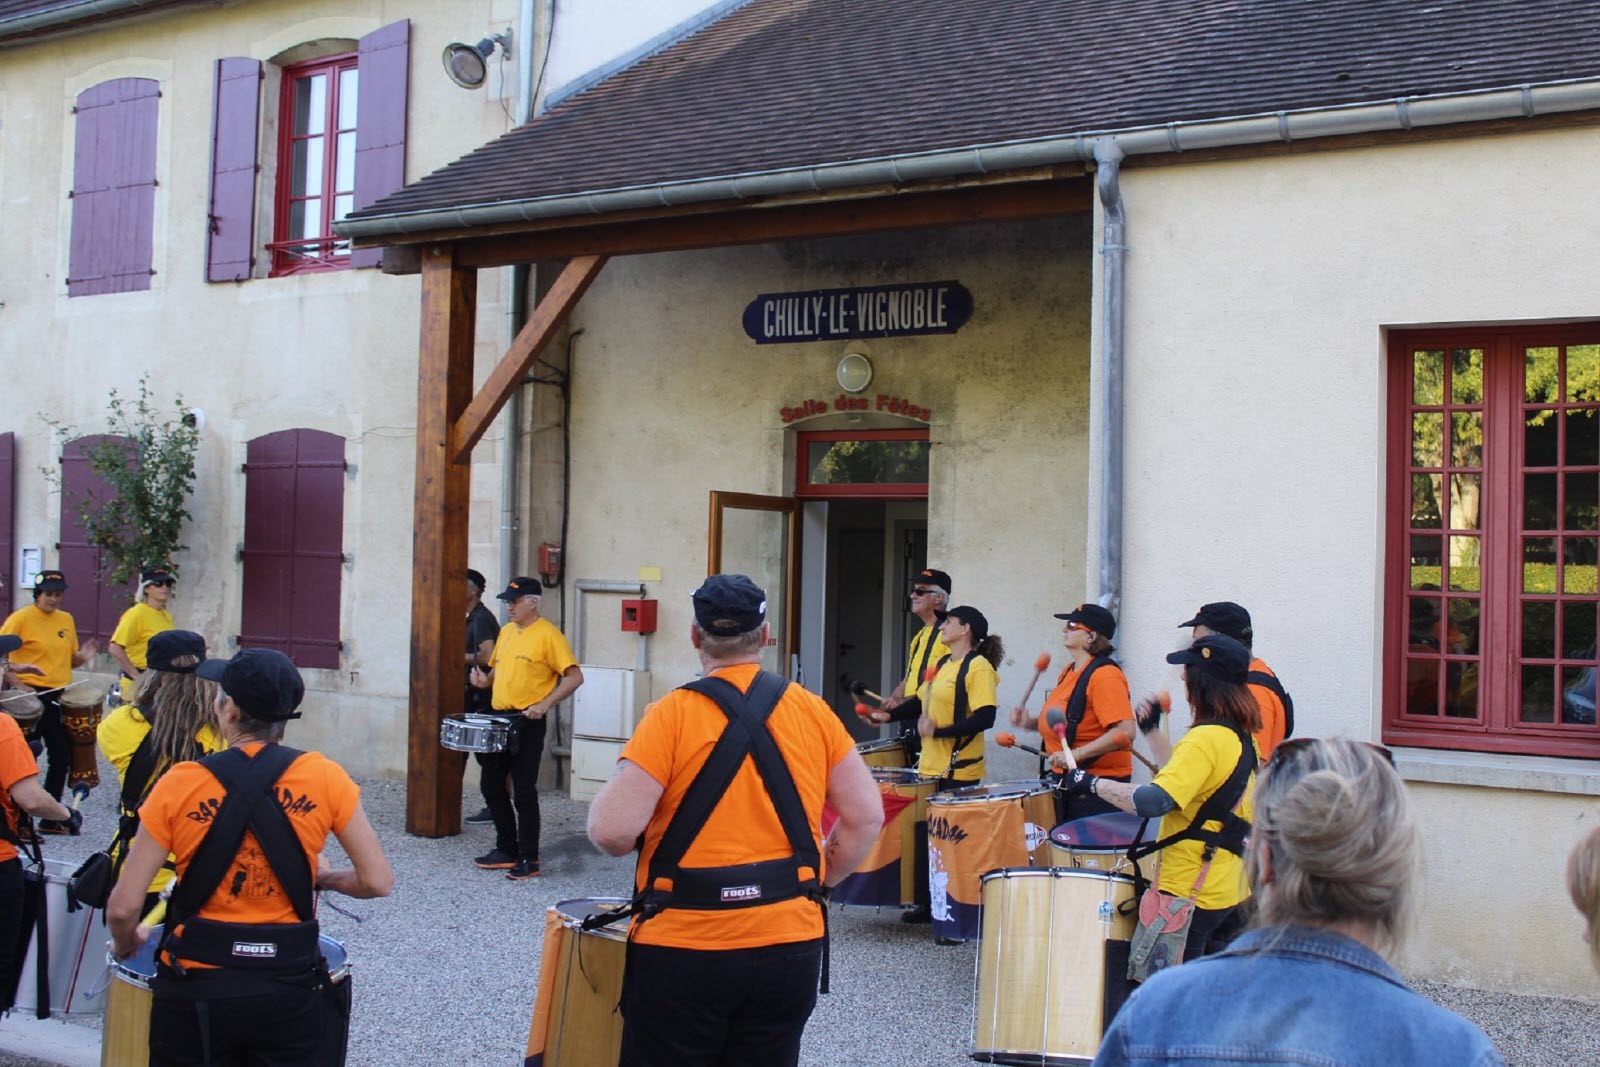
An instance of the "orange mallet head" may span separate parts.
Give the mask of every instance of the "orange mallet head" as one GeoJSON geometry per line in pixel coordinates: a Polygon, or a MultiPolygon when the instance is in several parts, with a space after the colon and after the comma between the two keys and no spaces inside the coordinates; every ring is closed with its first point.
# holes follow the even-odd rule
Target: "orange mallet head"
{"type": "Polygon", "coordinates": [[[1170,712],[1171,706],[1171,699],[1170,692],[1165,689],[1160,689],[1157,694],[1157,698],[1163,711],[1170,712]]]}
{"type": "Polygon", "coordinates": [[[868,716],[873,709],[864,703],[856,703],[854,710],[857,715],[864,718],[868,716]]]}
{"type": "Polygon", "coordinates": [[[1009,748],[1015,745],[1016,741],[1015,735],[1010,733],[997,733],[995,736],[996,743],[1001,747],[1009,748]]]}
{"type": "Polygon", "coordinates": [[[1041,653],[1035,661],[1035,670],[1041,673],[1049,668],[1051,661],[1051,655],[1048,653],[1041,653]]]}

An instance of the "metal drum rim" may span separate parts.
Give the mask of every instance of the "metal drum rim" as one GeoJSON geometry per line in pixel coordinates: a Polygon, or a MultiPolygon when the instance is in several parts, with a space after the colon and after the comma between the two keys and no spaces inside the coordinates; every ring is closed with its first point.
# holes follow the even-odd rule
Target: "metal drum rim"
{"type": "Polygon", "coordinates": [[[591,934],[604,939],[618,941],[627,941],[627,927],[619,929],[615,925],[594,928],[586,931],[582,930],[581,925],[587,915],[574,915],[566,906],[577,904],[597,904],[609,907],[615,907],[629,904],[631,898],[611,897],[597,897],[569,898],[556,902],[548,907],[548,911],[553,911],[560,917],[563,927],[583,933],[591,934]]]}
{"type": "Polygon", "coordinates": [[[997,878],[1040,877],[1056,878],[1071,877],[1081,877],[1099,880],[1121,880],[1133,885],[1134,879],[1130,876],[1113,871],[1057,866],[1047,867],[1014,867],[998,868],[987,872],[980,876],[980,885],[997,878]]]}

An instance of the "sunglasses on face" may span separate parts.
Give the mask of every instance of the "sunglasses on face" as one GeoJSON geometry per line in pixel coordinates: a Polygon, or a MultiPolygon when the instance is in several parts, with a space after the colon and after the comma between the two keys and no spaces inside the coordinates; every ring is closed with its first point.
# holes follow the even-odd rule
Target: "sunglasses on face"
{"type": "Polygon", "coordinates": [[[147,583],[151,586],[154,587],[174,588],[175,584],[175,580],[169,579],[147,583]]]}
{"type": "Polygon", "coordinates": [[[929,596],[940,590],[934,589],[916,587],[911,589],[910,596],[929,596]]]}
{"type": "MultiPolygon", "coordinates": [[[[1303,753],[1322,739],[1316,738],[1292,738],[1280,742],[1273,753],[1270,763],[1281,764],[1297,758],[1297,754],[1303,753]]],[[[1382,756],[1391,767],[1395,767],[1395,760],[1392,751],[1383,745],[1370,742],[1359,742],[1382,756]]]]}
{"type": "Polygon", "coordinates": [[[1069,631],[1089,631],[1089,627],[1080,622],[1070,620],[1065,622],[1065,629],[1069,631]]]}

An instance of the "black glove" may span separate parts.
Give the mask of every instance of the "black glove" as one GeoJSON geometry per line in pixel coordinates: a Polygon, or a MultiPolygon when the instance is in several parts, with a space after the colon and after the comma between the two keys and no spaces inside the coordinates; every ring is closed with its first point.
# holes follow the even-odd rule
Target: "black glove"
{"type": "Polygon", "coordinates": [[[76,809],[69,809],[69,818],[63,822],[68,836],[77,836],[80,834],[83,822],[83,817],[82,812],[76,809]]]}
{"type": "Polygon", "coordinates": [[[1067,772],[1062,783],[1061,789],[1068,797],[1078,797],[1092,795],[1093,785],[1097,780],[1096,776],[1084,770],[1080,767],[1067,772]]]}
{"type": "Polygon", "coordinates": [[[1146,697],[1135,710],[1135,721],[1140,732],[1146,734],[1152,733],[1159,728],[1162,709],[1158,699],[1154,697],[1146,697]]]}

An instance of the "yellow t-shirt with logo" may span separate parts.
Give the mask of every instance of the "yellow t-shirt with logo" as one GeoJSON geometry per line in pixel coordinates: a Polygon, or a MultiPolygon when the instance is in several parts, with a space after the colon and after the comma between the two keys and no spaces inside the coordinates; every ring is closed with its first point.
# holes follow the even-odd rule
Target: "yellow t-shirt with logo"
{"type": "MultiPolygon", "coordinates": [[[[1191,826],[1205,799],[1221,788],[1235,768],[1242,753],[1238,736],[1230,728],[1212,723],[1191,728],[1175,745],[1171,758],[1156,775],[1152,783],[1165,791],[1179,807],[1162,818],[1158,837],[1163,838],[1191,826]]],[[[1243,860],[1232,852],[1218,848],[1205,881],[1195,900],[1199,907],[1218,910],[1239,904],[1250,895],[1243,860]]],[[[1191,840],[1170,845],[1160,853],[1159,888],[1164,892],[1187,898],[1200,871],[1203,843],[1191,840]]],[[[1235,810],[1246,822],[1253,819],[1254,774],[1250,776],[1242,801],[1235,810]]],[[[1211,821],[1203,829],[1219,829],[1221,824],[1211,821]]]]}
{"type": "MultiPolygon", "coordinates": [[[[951,777],[959,781],[976,782],[984,776],[985,735],[980,731],[957,754],[957,761],[976,759],[972,764],[951,770],[952,750],[960,738],[940,737],[923,737],[918,772],[930,777],[951,777]]],[[[947,658],[932,681],[924,684],[920,696],[923,708],[937,728],[954,724],[956,683],[961,664],[953,658],[947,658]]],[[[971,654],[966,675],[967,716],[981,708],[997,704],[998,674],[988,660],[977,654],[971,654]]]]}
{"type": "MultiPolygon", "coordinates": [[[[150,638],[157,634],[174,628],[175,624],[170,611],[155,608],[147,603],[140,602],[133,605],[122,615],[110,639],[112,643],[122,646],[133,665],[142,671],[147,666],[147,648],[150,638]]],[[[135,681],[124,677],[121,682],[122,701],[130,703],[134,700],[135,681]]]]}
{"type": "Polygon", "coordinates": [[[924,683],[923,674],[927,667],[937,666],[940,660],[949,654],[949,650],[940,637],[938,627],[930,624],[923,627],[912,639],[910,643],[907,673],[902,685],[902,693],[908,698],[915,695],[924,683]],[[932,645],[931,653],[927,650],[930,641],[932,645]]]}
{"type": "Polygon", "coordinates": [[[58,687],[67,685],[71,681],[72,661],[79,647],[75,624],[71,615],[62,609],[47,614],[35,605],[29,605],[11,614],[0,627],[0,635],[16,635],[24,641],[22,647],[9,655],[13,662],[37,665],[43,674],[18,673],[18,677],[27,684],[38,687],[58,687]]]}
{"type": "Polygon", "coordinates": [[[541,617],[525,628],[510,622],[500,630],[490,662],[493,671],[492,706],[497,711],[520,711],[543,699],[554,689],[561,675],[577,662],[565,637],[552,623],[541,617]]]}

